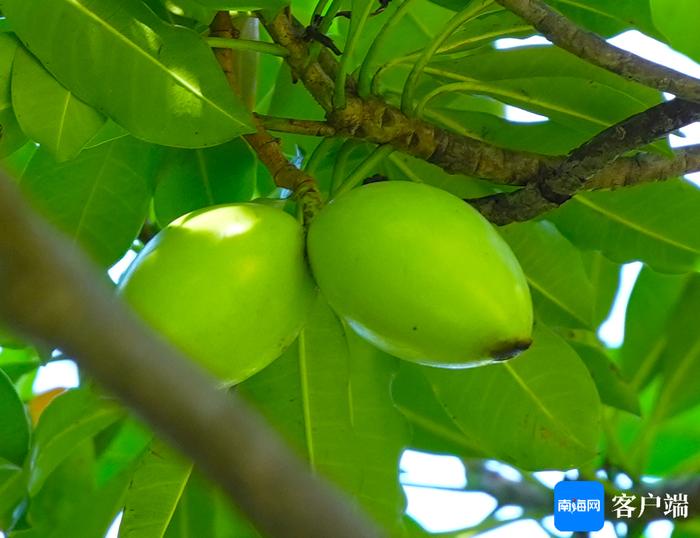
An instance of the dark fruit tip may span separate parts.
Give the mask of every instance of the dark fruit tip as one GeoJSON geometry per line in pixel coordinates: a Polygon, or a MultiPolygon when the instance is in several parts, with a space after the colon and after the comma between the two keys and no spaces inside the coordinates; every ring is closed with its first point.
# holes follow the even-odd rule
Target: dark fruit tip
{"type": "Polygon", "coordinates": [[[492,357],[495,362],[503,362],[513,358],[525,351],[532,345],[532,340],[528,338],[529,339],[520,339],[501,342],[491,350],[490,356],[492,357]]]}

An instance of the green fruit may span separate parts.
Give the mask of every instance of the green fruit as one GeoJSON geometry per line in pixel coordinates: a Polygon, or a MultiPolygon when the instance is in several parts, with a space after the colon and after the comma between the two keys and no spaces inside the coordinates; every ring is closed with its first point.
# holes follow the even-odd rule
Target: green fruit
{"type": "Polygon", "coordinates": [[[511,357],[530,346],[533,313],[529,291],[523,272],[511,250],[494,229],[477,211],[460,199],[442,190],[425,185],[399,181],[368,184],[353,190],[327,205],[311,224],[308,237],[308,251],[313,273],[320,288],[336,311],[361,335],[384,351],[406,360],[449,367],[466,367],[511,357]]]}
{"type": "Polygon", "coordinates": [[[278,209],[260,204],[242,203],[194,211],[174,221],[149,242],[127,271],[120,285],[122,294],[146,322],[166,336],[176,346],[226,383],[237,383],[249,377],[277,358],[296,337],[302,326],[315,293],[315,288],[304,259],[302,229],[295,219],[278,209]]]}

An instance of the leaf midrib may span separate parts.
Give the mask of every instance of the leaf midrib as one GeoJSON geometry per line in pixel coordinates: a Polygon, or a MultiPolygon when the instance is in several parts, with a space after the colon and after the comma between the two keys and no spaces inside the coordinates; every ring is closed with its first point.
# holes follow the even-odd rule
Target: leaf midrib
{"type": "Polygon", "coordinates": [[[196,96],[202,101],[232,120],[239,125],[244,125],[241,121],[192,86],[189,82],[178,76],[135,43],[122,34],[120,31],[92,12],[76,0],[65,0],[68,4],[73,6],[84,15],[96,22],[119,40],[164,72],[181,86],[196,96]]]}
{"type": "Polygon", "coordinates": [[[557,420],[555,416],[551,413],[544,403],[529,387],[515,370],[513,366],[506,362],[507,363],[503,363],[506,369],[516,382],[526,394],[535,404],[538,409],[555,425],[563,432],[565,432],[570,438],[574,440],[576,445],[589,454],[592,450],[584,444],[566,425],[557,420]]]}
{"type": "Polygon", "coordinates": [[[593,202],[584,195],[580,195],[573,198],[573,201],[576,201],[588,207],[611,220],[615,221],[626,226],[635,231],[661,242],[696,255],[700,254],[700,250],[667,237],[625,218],[617,213],[609,211],[593,202]]]}

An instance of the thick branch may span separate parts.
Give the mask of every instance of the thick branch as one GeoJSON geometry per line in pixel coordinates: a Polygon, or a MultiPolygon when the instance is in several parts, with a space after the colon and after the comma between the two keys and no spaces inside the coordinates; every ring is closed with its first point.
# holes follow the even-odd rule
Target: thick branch
{"type": "Polygon", "coordinates": [[[518,15],[558,46],[587,61],[626,78],[693,102],[700,103],[700,80],[647,60],[636,55],[611,45],[598,36],[579,27],[567,18],[552,9],[545,3],[540,0],[495,0],[502,6],[518,15]]]}
{"type": "MultiPolygon", "coordinates": [[[[504,149],[464,136],[440,129],[425,121],[406,117],[398,108],[389,105],[376,98],[360,99],[352,92],[353,82],[349,78],[349,99],[345,109],[333,111],[330,98],[338,62],[323,49],[318,57],[318,62],[309,62],[308,45],[302,38],[304,27],[286,11],[270,21],[263,21],[268,31],[276,42],[286,47],[290,52],[286,59],[296,77],[300,79],[318,102],[326,109],[329,119],[327,123],[336,130],[336,135],[365,140],[380,144],[388,143],[400,151],[429,161],[450,173],[459,173],[491,180],[500,184],[525,185],[547,174],[560,165],[566,159],[504,149]]],[[[690,156],[681,152],[673,161],[661,156],[645,155],[629,158],[622,158],[595,174],[586,188],[618,187],[661,178],[665,178],[692,171],[697,168],[697,152],[690,156]]]]}
{"type": "MultiPolygon", "coordinates": [[[[295,166],[284,156],[279,139],[272,136],[265,128],[260,118],[254,117],[257,132],[243,136],[270,173],[275,184],[280,187],[292,190],[296,199],[300,202],[304,217],[304,222],[308,223],[318,211],[322,205],[320,193],[315,179],[295,166]]],[[[215,38],[234,39],[238,37],[238,31],[234,28],[229,11],[219,11],[210,26],[210,35],[215,38]]],[[[240,94],[240,81],[236,80],[233,57],[233,51],[229,48],[213,48],[215,55],[224,72],[233,91],[240,94]]]]}
{"type": "Polygon", "coordinates": [[[450,173],[461,173],[505,183],[514,183],[520,178],[536,176],[554,160],[545,156],[501,148],[474,139],[449,132],[423,120],[407,117],[398,109],[376,98],[362,99],[357,96],[353,79],[348,76],[347,103],[343,109],[332,109],[332,99],[337,62],[326,50],[321,50],[317,61],[309,61],[308,43],[303,39],[304,27],[285,10],[272,20],[263,20],[265,27],[275,42],[285,47],[290,52],[285,58],[295,77],[301,80],[312,95],[326,111],[329,125],[335,128],[337,136],[357,138],[380,144],[389,144],[395,149],[433,163],[450,173]]]}
{"type": "Polygon", "coordinates": [[[585,185],[586,181],[610,163],[626,152],[649,143],[672,132],[682,126],[700,119],[700,105],[676,99],[658,105],[606,129],[572,152],[566,160],[543,176],[536,178],[521,190],[515,192],[494,195],[472,201],[472,204],[490,220],[497,224],[528,220],[542,213],[559,206],[568,200],[585,185]]]}
{"type": "Polygon", "coordinates": [[[691,173],[700,171],[700,144],[675,150],[673,158],[657,155],[641,154],[628,158],[621,158],[608,165],[602,170],[593,176],[586,183],[583,190],[592,190],[606,188],[616,188],[663,180],[680,176],[691,173]]]}
{"type": "Polygon", "coordinates": [[[59,234],[31,211],[10,179],[0,172],[0,319],[14,330],[35,342],[60,349],[73,358],[98,381],[141,415],[157,430],[172,441],[217,483],[263,533],[277,537],[373,537],[379,535],[364,518],[341,499],[340,494],[309,474],[307,469],[241,400],[217,388],[215,381],[142,325],[123,304],[72,241],[59,234]]]}

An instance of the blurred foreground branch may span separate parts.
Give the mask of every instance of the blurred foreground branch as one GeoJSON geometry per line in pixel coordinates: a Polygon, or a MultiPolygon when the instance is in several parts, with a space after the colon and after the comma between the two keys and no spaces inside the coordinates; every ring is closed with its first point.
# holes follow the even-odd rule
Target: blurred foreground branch
{"type": "Polygon", "coordinates": [[[60,349],[72,357],[101,384],[116,395],[191,458],[214,482],[220,486],[260,531],[272,537],[350,538],[379,536],[378,532],[332,488],[310,474],[254,412],[240,400],[217,388],[216,382],[140,323],[121,301],[77,247],[35,215],[10,179],[0,170],[0,319],[17,332],[37,343],[60,349]]]}

